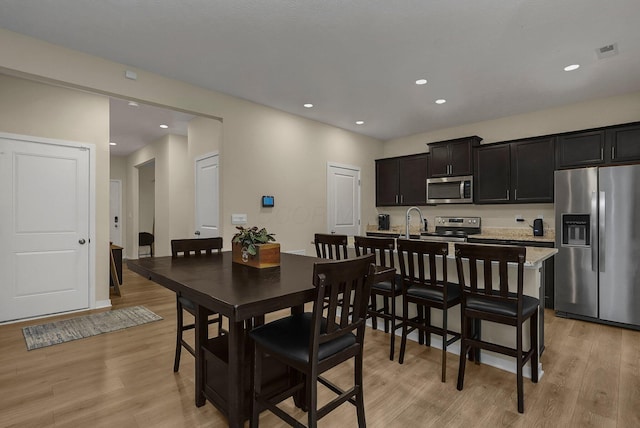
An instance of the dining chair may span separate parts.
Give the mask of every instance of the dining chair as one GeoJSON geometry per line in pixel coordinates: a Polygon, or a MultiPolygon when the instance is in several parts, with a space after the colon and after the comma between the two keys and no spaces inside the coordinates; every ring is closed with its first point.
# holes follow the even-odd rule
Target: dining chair
{"type": "Polygon", "coordinates": [[[154,235],[148,232],[139,232],[139,247],[141,247],[148,246],[149,248],[150,257],[154,257],[154,235]]]}
{"type": "Polygon", "coordinates": [[[298,313],[255,328],[249,334],[254,343],[254,362],[253,395],[251,427],[258,428],[260,409],[267,409],[292,426],[304,426],[279,406],[279,402],[303,392],[309,427],[317,427],[317,421],[342,404],[348,402],[356,406],[359,427],[366,427],[363,391],[363,347],[370,290],[375,272],[375,255],[369,255],[345,260],[315,263],[313,271],[314,298],[312,312],[298,313]],[[297,378],[301,380],[284,391],[276,391],[268,395],[261,392],[263,359],[267,354],[301,374],[297,378]],[[345,391],[321,375],[328,370],[353,359],[354,385],[345,391]],[[318,382],[339,395],[318,409],[318,382]],[[323,311],[324,301],[330,302],[327,310],[323,311]],[[352,316],[340,316],[349,312],[352,316]]]}
{"type": "Polygon", "coordinates": [[[414,240],[398,239],[397,248],[402,284],[403,310],[402,335],[399,362],[403,364],[405,354],[407,335],[413,331],[418,330],[420,344],[430,346],[431,334],[442,336],[441,365],[441,381],[446,382],[446,365],[447,347],[456,341],[460,339],[460,333],[450,330],[448,326],[448,310],[461,302],[460,288],[458,284],[449,281],[447,267],[448,243],[414,240]],[[434,325],[431,318],[431,309],[442,310],[442,326],[434,325]],[[410,316],[409,304],[414,304],[416,308],[416,316],[410,316]]]}
{"type": "Polygon", "coordinates": [[[314,236],[314,243],[317,257],[322,258],[336,260],[340,260],[348,258],[347,247],[348,238],[347,235],[331,234],[326,234],[316,233],[314,236]]]}
{"type": "MultiPolygon", "coordinates": [[[[210,256],[215,253],[220,253],[223,246],[223,239],[220,237],[213,238],[191,239],[176,239],[171,241],[172,257],[195,257],[210,256]]],[[[195,318],[196,307],[193,301],[184,296],[180,292],[176,292],[177,320],[177,327],[176,346],[174,364],[174,372],[179,371],[181,352],[182,346],[190,353],[195,356],[195,350],[183,337],[183,332],[195,328],[195,323],[184,324],[184,311],[188,312],[195,318]]],[[[208,324],[218,323],[218,334],[223,334],[222,321],[222,316],[216,313],[209,314],[208,324]]]]}
{"type": "Polygon", "coordinates": [[[394,258],[395,246],[395,238],[390,238],[355,236],[354,239],[356,256],[368,254],[374,254],[376,257],[376,265],[379,267],[387,267],[391,269],[383,270],[381,274],[376,274],[372,287],[368,315],[371,319],[373,329],[377,329],[377,319],[380,318],[384,320],[384,329],[385,333],[391,333],[390,342],[390,360],[394,360],[395,344],[395,332],[402,324],[397,322],[399,319],[396,314],[396,298],[401,297],[402,293],[400,282],[396,280],[395,257],[394,258]],[[377,305],[378,295],[382,298],[382,307],[378,309],[377,305]]]}
{"type": "Polygon", "coordinates": [[[519,414],[524,412],[523,384],[523,369],[527,362],[531,360],[531,379],[533,383],[538,383],[538,321],[539,299],[523,294],[526,247],[478,245],[470,244],[455,244],[455,255],[459,280],[462,290],[461,316],[462,333],[457,390],[463,390],[466,359],[467,352],[475,351],[475,363],[480,364],[480,349],[484,349],[516,358],[517,392],[517,405],[519,414]],[[480,320],[508,325],[516,327],[516,344],[515,348],[482,340],[480,332],[480,320]],[[523,324],[529,319],[530,350],[523,352],[523,324]],[[516,269],[515,292],[509,290],[509,265],[514,265],[516,269]],[[464,260],[468,262],[468,277],[465,276],[464,260]],[[494,273],[497,273],[497,281],[494,280],[494,273]]]}

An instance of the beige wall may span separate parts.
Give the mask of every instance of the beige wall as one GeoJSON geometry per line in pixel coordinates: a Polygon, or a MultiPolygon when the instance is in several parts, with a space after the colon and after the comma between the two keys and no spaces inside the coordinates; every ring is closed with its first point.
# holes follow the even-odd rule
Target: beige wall
{"type": "MultiPolygon", "coordinates": [[[[389,141],[384,144],[384,157],[388,157],[425,152],[428,143],[473,135],[477,135],[483,138],[482,144],[571,131],[631,122],[640,120],[640,92],[620,96],[602,99],[525,114],[448,128],[432,132],[417,134],[389,141]]],[[[434,216],[445,215],[481,216],[485,227],[529,228],[526,224],[515,222],[515,215],[520,213],[530,224],[539,214],[543,215],[546,228],[555,228],[553,204],[519,204],[515,205],[449,205],[430,207],[423,207],[423,211],[432,224],[434,216]]],[[[391,224],[404,224],[405,209],[397,208],[386,209],[381,207],[378,211],[391,214],[391,224]]]]}
{"type": "Polygon", "coordinates": [[[108,264],[104,261],[108,260],[109,226],[109,147],[109,101],[107,97],[38,83],[26,80],[0,75],[0,131],[10,133],[92,144],[95,145],[96,165],[95,177],[96,181],[96,217],[94,247],[96,274],[96,300],[102,302],[108,300],[109,296],[108,280],[109,276],[108,264]]]}

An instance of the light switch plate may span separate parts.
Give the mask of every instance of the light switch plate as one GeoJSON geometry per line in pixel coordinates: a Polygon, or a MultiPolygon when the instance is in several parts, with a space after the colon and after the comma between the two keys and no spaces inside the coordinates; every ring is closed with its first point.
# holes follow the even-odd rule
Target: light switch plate
{"type": "Polygon", "coordinates": [[[247,222],[247,214],[232,214],[231,219],[231,223],[235,225],[244,224],[248,223],[247,222]]]}

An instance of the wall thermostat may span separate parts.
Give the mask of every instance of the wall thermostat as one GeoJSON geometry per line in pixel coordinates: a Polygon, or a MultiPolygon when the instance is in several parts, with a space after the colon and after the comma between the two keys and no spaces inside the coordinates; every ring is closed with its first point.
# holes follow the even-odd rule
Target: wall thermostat
{"type": "Polygon", "coordinates": [[[274,207],[274,196],[262,196],[262,207],[274,207]]]}

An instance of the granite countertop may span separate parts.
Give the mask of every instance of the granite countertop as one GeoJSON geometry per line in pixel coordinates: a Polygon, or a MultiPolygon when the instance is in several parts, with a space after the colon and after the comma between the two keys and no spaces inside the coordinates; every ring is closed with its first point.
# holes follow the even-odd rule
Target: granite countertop
{"type": "MultiPolygon", "coordinates": [[[[529,229],[521,228],[516,229],[502,228],[483,228],[481,234],[473,235],[473,238],[503,240],[512,240],[538,242],[555,242],[555,234],[553,230],[545,230],[545,235],[541,237],[533,236],[529,229]]],[[[558,250],[554,248],[535,247],[525,246],[526,250],[526,257],[525,266],[530,267],[540,263],[556,254],[558,250]]],[[[367,227],[367,232],[373,232],[383,234],[388,234],[394,236],[399,234],[404,236],[405,230],[398,230],[401,228],[396,226],[384,231],[371,227],[367,227]]],[[[455,243],[449,243],[449,258],[454,258],[455,250],[455,243]]],[[[410,234],[420,234],[419,230],[414,228],[410,229],[410,234]]],[[[491,244],[481,244],[484,245],[493,245],[491,244]]]]}
{"type": "MultiPolygon", "coordinates": [[[[485,227],[480,234],[471,235],[474,238],[484,239],[511,240],[551,243],[555,243],[555,230],[551,229],[545,229],[544,236],[533,236],[531,228],[493,228],[485,227]]],[[[380,230],[376,227],[368,226],[366,232],[370,232],[393,235],[405,235],[405,228],[400,226],[393,226],[388,230],[380,230]]],[[[418,234],[422,231],[415,227],[410,227],[410,234],[418,234]]],[[[433,228],[429,227],[428,232],[434,232],[433,228]]]]}

